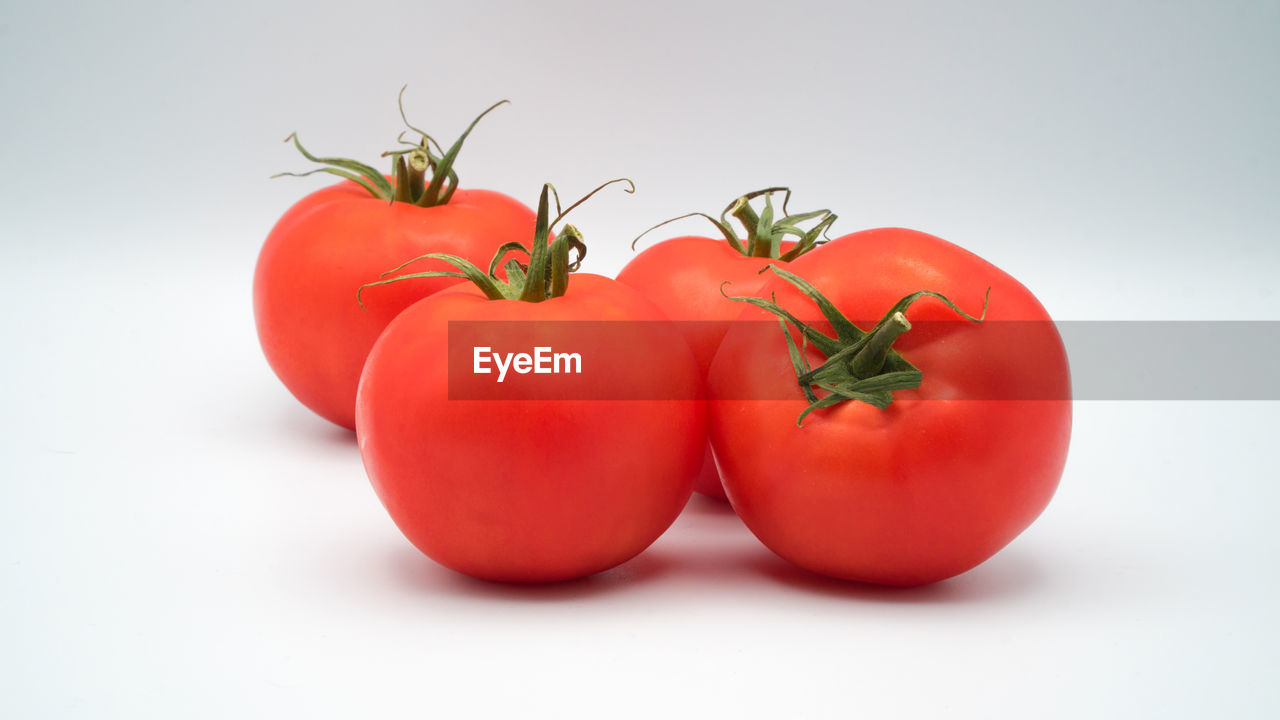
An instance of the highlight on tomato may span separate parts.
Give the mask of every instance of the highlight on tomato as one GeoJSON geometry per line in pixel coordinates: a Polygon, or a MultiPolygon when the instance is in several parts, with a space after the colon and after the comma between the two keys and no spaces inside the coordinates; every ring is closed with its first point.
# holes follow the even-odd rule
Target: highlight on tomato
{"type": "Polygon", "coordinates": [[[970,252],[934,236],[898,227],[845,235],[783,268],[770,266],[771,279],[757,294],[733,298],[749,305],[725,335],[708,373],[709,433],[730,502],[749,529],[777,555],[809,571],[842,579],[903,586],[931,583],[962,573],[985,561],[1026,529],[1047,506],[1060,480],[1068,450],[1071,422],[1070,377],[1062,340],[1049,315],[1030,291],[1008,274],[970,252]]]}
{"type": "Polygon", "coordinates": [[[390,323],[371,351],[361,378],[356,409],[356,428],[362,459],[376,493],[401,531],[419,550],[442,565],[473,577],[498,581],[556,581],[586,576],[618,565],[644,550],[673,522],[689,498],[705,445],[705,410],[697,364],[685,342],[659,309],[635,290],[610,278],[576,272],[586,249],[580,231],[566,224],[549,243],[550,232],[568,210],[549,221],[549,184],[542,189],[532,244],[507,243],[495,254],[486,271],[461,258],[436,252],[419,259],[449,262],[454,270],[413,272],[369,283],[362,296],[409,279],[449,276],[470,280],[411,305],[390,323]]]}
{"type": "Polygon", "coordinates": [[[448,276],[419,278],[365,294],[363,311],[355,300],[357,290],[372,277],[405,259],[434,250],[481,262],[505,243],[528,238],[534,227],[534,212],[519,201],[498,192],[460,187],[455,165],[459,151],[477,122],[505,100],[482,112],[447,150],[428,134],[410,125],[401,106],[401,117],[418,142],[401,139],[404,147],[383,154],[391,158],[392,172],[388,175],[355,160],[313,156],[293,133],[288,139],[305,158],[321,166],[309,172],[282,175],[330,174],[344,179],[339,183],[310,193],[287,210],[270,232],[257,259],[253,288],[254,314],[259,340],[269,365],[290,392],[307,407],[331,422],[354,430],[354,405],[359,376],[368,353],[383,328],[405,307],[460,281],[448,276]]]}
{"type": "MultiPolygon", "coordinates": [[[[692,213],[660,223],[640,236],[677,220],[697,216],[711,221],[721,237],[681,236],[668,239],[646,248],[622,269],[617,280],[640,290],[677,324],[693,351],[704,377],[730,322],[740,314],[741,308],[721,294],[721,285],[727,283],[727,292],[749,295],[757,292],[767,279],[759,273],[766,265],[788,263],[824,243],[824,234],[835,221],[837,215],[826,209],[790,215],[787,208],[792,190],[785,187],[771,187],[744,194],[729,204],[717,218],[703,213],[692,213]],[[775,193],[783,193],[780,215],[776,213],[772,200],[775,193]],[[764,204],[759,213],[750,203],[761,196],[764,204]],[[733,219],[742,225],[742,235],[733,227],[733,219]],[[812,220],[812,227],[801,227],[812,220]]],[[[724,500],[726,496],[708,443],[695,488],[701,494],[724,500]]]]}

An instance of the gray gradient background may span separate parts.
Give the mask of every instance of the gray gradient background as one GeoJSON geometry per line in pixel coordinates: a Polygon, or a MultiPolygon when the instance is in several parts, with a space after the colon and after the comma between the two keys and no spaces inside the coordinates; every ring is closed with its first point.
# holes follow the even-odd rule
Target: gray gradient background
{"type": "Polygon", "coordinates": [[[265,179],[305,164],[279,140],[295,129],[315,151],[373,159],[399,132],[393,97],[404,82],[411,119],[447,138],[496,98],[512,99],[480,125],[462,156],[462,180],[532,200],[547,179],[572,196],[616,175],[635,178],[637,194],[606,193],[575,217],[593,246],[588,269],[612,275],[631,255],[625,243],[658,218],[720,207],[739,192],[781,182],[795,187],[795,208],[835,208],[840,232],[881,225],[910,225],[954,240],[1014,273],[1062,320],[1277,320],[1280,213],[1280,3],[1264,2],[686,4],[496,3],[21,3],[5,0],[0,15],[0,270],[8,296],[0,333],[0,713],[8,717],[216,717],[503,713],[525,717],[689,716],[1272,717],[1280,713],[1276,487],[1270,455],[1280,415],[1276,402],[1080,402],[1069,465],[1056,501],[1034,527],[982,568],[934,587],[898,593],[825,581],[788,570],[715,504],[698,500],[651,550],[622,568],[584,582],[528,590],[473,583],[436,567],[403,542],[367,486],[353,442],[293,402],[261,360],[252,328],[249,282],[257,249],[276,216],[321,179],[265,179]]]}

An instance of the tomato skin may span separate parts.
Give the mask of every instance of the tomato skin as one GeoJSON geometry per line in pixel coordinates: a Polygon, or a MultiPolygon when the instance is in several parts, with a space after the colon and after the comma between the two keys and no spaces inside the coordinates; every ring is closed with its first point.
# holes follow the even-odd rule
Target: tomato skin
{"type": "MultiPolygon", "coordinates": [[[[356,303],[357,288],[409,259],[431,252],[446,252],[485,263],[502,243],[513,240],[525,242],[532,234],[535,217],[530,208],[507,196],[487,190],[458,189],[448,204],[428,208],[377,199],[355,183],[346,181],[308,194],[286,212],[271,230],[259,255],[254,280],[254,312],[260,343],[271,368],[294,396],[313,411],[334,423],[354,430],[354,404],[359,375],[371,346],[391,319],[410,304],[459,282],[456,278],[416,279],[370,289],[363,294],[364,310],[356,303]]],[[[442,264],[423,262],[416,270],[451,269],[442,264]]]]}
{"type": "MultiPolygon", "coordinates": [[[[800,429],[795,420],[805,407],[777,320],[754,307],[745,308],[742,318],[766,323],[735,323],[721,344],[708,378],[710,434],[730,501],[741,519],[766,546],[795,565],[832,577],[906,587],[935,582],[972,569],[1009,543],[1045,509],[1057,486],[1066,460],[1071,424],[1070,380],[1065,351],[1047,312],[1025,287],[990,263],[944,240],[912,230],[885,228],[846,235],[791,263],[787,269],[811,283],[865,330],[897,300],[919,289],[935,290],[976,314],[990,286],[990,307],[983,325],[961,320],[940,302],[921,299],[905,313],[916,327],[901,337],[894,346],[924,373],[921,388],[896,392],[886,411],[855,401],[810,414],[800,429]]],[[[772,281],[761,290],[761,297],[776,292],[778,304],[810,322],[820,319],[811,302],[785,282],[772,281]]],[[[826,358],[810,348],[809,361],[815,366],[826,358]]]]}
{"type": "MultiPolygon", "coordinates": [[[[604,277],[574,273],[567,295],[537,303],[488,299],[472,286],[464,284],[412,305],[391,322],[370,354],[360,383],[356,419],[361,455],[376,492],[400,530],[422,552],[446,567],[485,580],[530,582],[555,581],[586,576],[620,564],[645,549],[674,521],[690,496],[705,443],[705,403],[700,400],[701,380],[689,350],[655,307],[630,288],[604,277]],[[565,321],[648,320],[650,332],[637,332],[632,345],[606,350],[611,367],[636,367],[641,357],[660,400],[522,400],[517,390],[499,400],[450,399],[446,350],[449,321],[453,321],[565,321]]],[[[590,329],[568,345],[591,343],[590,329]]],[[[594,369],[600,378],[612,375],[608,367],[594,369]]]]}
{"type": "MultiPolygon", "coordinates": [[[[704,377],[731,322],[741,314],[741,305],[726,298],[722,292],[732,295],[754,295],[770,277],[759,273],[768,264],[786,264],[774,259],[746,256],[736,251],[725,240],[699,236],[682,236],[658,243],[642,251],[618,273],[618,281],[638,289],[671,319],[675,321],[693,352],[704,377]]],[[[696,492],[723,500],[726,496],[708,442],[695,487],[696,492]]],[[[794,246],[793,241],[781,244],[784,252],[794,246]]]]}

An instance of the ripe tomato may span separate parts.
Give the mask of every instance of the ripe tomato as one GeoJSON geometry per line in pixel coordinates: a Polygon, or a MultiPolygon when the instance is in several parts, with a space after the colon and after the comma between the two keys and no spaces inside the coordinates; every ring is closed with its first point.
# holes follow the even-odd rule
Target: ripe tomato
{"type": "Polygon", "coordinates": [[[488,274],[460,260],[454,264],[480,286],[461,285],[415,303],[393,320],[372,349],[361,379],[356,412],[357,435],[364,464],[377,494],[402,533],[426,555],[457,572],[496,581],[553,581],[585,576],[614,566],[641,552],[669,526],[688,500],[705,442],[705,406],[700,400],[701,380],[690,350],[658,309],[631,288],[604,277],[576,273],[569,284],[568,249],[581,237],[568,225],[547,250],[547,191],[544,187],[529,266],[505,265],[508,282],[488,274]],[[581,355],[579,376],[508,375],[503,384],[471,367],[472,343],[460,340],[470,329],[494,349],[548,347],[581,355]],[[460,353],[464,363],[450,361],[460,353]]]}
{"type": "Polygon", "coordinates": [[[534,212],[518,201],[494,191],[459,189],[451,164],[471,128],[441,157],[432,152],[426,135],[418,147],[396,154],[394,175],[387,178],[371,168],[346,160],[316,158],[297,146],[310,159],[327,164],[323,170],[349,179],[309,194],[288,210],[271,230],[259,255],[254,278],[254,310],[259,340],[271,368],[295,397],[322,417],[353,430],[355,395],[361,368],[372,345],[387,323],[409,305],[459,281],[451,277],[422,278],[366,293],[364,312],[355,301],[358,288],[404,259],[435,250],[478,260],[491,256],[502,243],[527,238],[534,227],[534,212]]]}
{"type": "MultiPolygon", "coordinates": [[[[786,188],[769,188],[738,197],[717,219],[695,213],[712,221],[724,237],[683,236],[665,240],[644,250],[622,269],[617,280],[640,290],[677,324],[694,353],[704,377],[731,321],[741,313],[742,307],[726,298],[724,294],[753,295],[767,279],[759,273],[767,265],[787,262],[815,247],[821,234],[837,217],[826,210],[787,217],[785,199],[782,217],[774,220],[770,194],[781,191],[791,194],[786,188]],[[740,220],[746,231],[745,241],[739,238],[727,219],[728,214],[740,220]],[[758,216],[748,201],[763,195],[766,209],[758,216]],[[801,231],[797,224],[812,219],[820,219],[816,227],[801,231]],[[788,234],[797,239],[786,241],[788,234]]],[[[694,490],[715,498],[726,499],[708,443],[694,490]]]]}
{"type": "MultiPolygon", "coordinates": [[[[846,316],[859,320],[878,317],[909,293],[932,289],[963,308],[978,309],[989,289],[989,308],[982,323],[961,319],[944,303],[926,296],[902,312],[909,322],[886,316],[883,340],[900,333],[883,367],[907,379],[894,392],[844,393],[853,398],[826,408],[812,407],[797,379],[798,371],[822,366],[829,379],[865,377],[830,356],[853,344],[842,340],[820,351],[815,337],[790,342],[776,322],[745,322],[769,317],[756,299],[727,333],[709,371],[710,435],[731,504],[752,532],[778,555],[811,571],[840,578],[893,585],[915,585],[946,579],[978,565],[1012,540],[1042,512],[1056,489],[1066,459],[1071,423],[1070,381],[1064,347],[1049,315],[1026,287],[988,262],[939,238],[906,229],[878,229],[847,235],[790,264],[787,270],[808,281],[846,316]]],[[[832,316],[814,310],[814,298],[779,275],[758,292],[814,327],[833,328],[832,316]]]]}

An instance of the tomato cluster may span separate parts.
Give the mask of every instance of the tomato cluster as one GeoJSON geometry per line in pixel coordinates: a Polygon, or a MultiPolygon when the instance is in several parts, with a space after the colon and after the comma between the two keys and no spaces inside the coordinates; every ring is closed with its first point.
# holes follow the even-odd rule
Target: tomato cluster
{"type": "Polygon", "coordinates": [[[1071,426],[1070,380],[1065,351],[1052,319],[1030,291],[997,267],[939,237],[890,227],[828,238],[836,215],[826,210],[789,214],[789,189],[769,188],[739,197],[711,221],[719,237],[681,235],[641,251],[614,279],[577,272],[587,248],[582,232],[567,223],[553,186],[544,185],[536,211],[493,191],[459,188],[453,163],[470,128],[447,151],[420,130],[421,140],[393,153],[389,176],[354,161],[303,154],[345,181],[303,198],[278,221],[261,250],[254,282],[255,314],[264,354],[286,387],[317,414],[356,431],[366,470],[380,500],[409,541],[440,564],[471,576],[498,581],[555,581],[588,575],[616,566],[647,548],[675,519],[694,490],[727,500],[756,538],[791,563],[831,577],[891,585],[917,585],[949,578],[982,563],[1025,529],[1048,505],[1063,471],[1071,426]]]}

